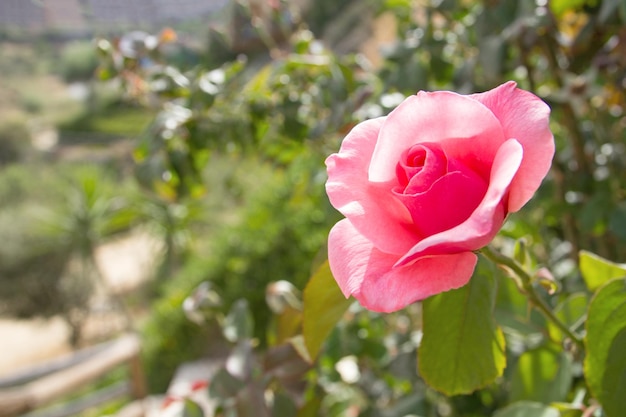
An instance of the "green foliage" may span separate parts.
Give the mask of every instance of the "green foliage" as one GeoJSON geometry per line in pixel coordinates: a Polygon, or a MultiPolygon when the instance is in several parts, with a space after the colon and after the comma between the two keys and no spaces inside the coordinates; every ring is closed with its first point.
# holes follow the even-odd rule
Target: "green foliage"
{"type": "Polygon", "coordinates": [[[555,408],[534,402],[526,401],[520,401],[512,404],[498,411],[494,415],[494,417],[561,417],[559,411],[555,408]]]}
{"type": "Polygon", "coordinates": [[[608,417],[618,417],[623,411],[623,394],[626,389],[626,357],[624,353],[626,349],[626,279],[617,279],[608,282],[600,288],[590,303],[586,328],[587,333],[585,338],[587,354],[585,360],[584,366],[587,383],[592,393],[601,403],[605,412],[608,417]]]}
{"type": "MultiPolygon", "coordinates": [[[[365,29],[371,5],[396,17],[396,40],[383,48],[383,66],[372,70],[360,56],[342,53],[345,44],[322,47],[309,31],[298,28],[284,45],[272,44],[270,55],[239,57],[226,38],[211,36],[211,57],[198,57],[199,67],[170,60],[160,51],[164,41],[142,53],[157,65],[145,66],[110,43],[99,50],[103,59],[100,76],[117,79],[135,104],[157,107],[158,114],[143,132],[134,154],[138,184],[150,195],[139,214],[153,225],[165,243],[167,264],[150,319],[146,326],[146,362],[153,391],[162,391],[177,364],[206,353],[206,341],[220,332],[187,322],[181,308],[185,296],[206,280],[224,304],[211,306],[211,318],[225,327],[233,361],[246,366],[220,369],[211,388],[225,415],[354,415],[391,417],[409,415],[471,417],[482,415],[511,416],[580,416],[597,399],[609,417],[618,413],[617,391],[624,390],[623,284],[618,288],[624,273],[621,257],[626,247],[624,114],[625,110],[623,40],[619,35],[626,18],[624,3],[617,0],[591,1],[516,2],[443,0],[435,1],[318,2],[303,18],[315,34],[339,42],[335,33],[325,33],[329,20],[365,29]],[[323,196],[323,157],[337,149],[341,137],[359,120],[386,114],[402,98],[420,89],[448,89],[464,93],[484,90],[512,79],[550,104],[557,151],[552,172],[532,202],[508,221],[497,243],[507,255],[505,275],[481,261],[469,286],[423,301],[423,317],[418,305],[392,315],[372,314],[343,299],[324,264],[305,288],[311,264],[318,265],[329,227],[337,217],[323,196]],[[277,369],[254,362],[257,357],[269,357],[286,366],[294,352],[263,356],[286,340],[301,348],[300,329],[310,355],[317,358],[296,403],[275,380],[277,369]],[[285,279],[304,291],[304,306],[273,314],[265,306],[267,284],[285,279]],[[578,343],[586,319],[585,345],[578,343]],[[275,399],[270,405],[264,393],[271,391],[275,399]],[[420,373],[415,373],[418,345],[420,373]],[[584,374],[578,371],[585,357],[584,374]]],[[[124,108],[91,115],[75,127],[133,135],[144,127],[145,113],[124,108]],[[128,112],[115,127],[106,118],[128,112]]],[[[86,183],[74,218],[109,216],[86,183]]],[[[20,196],[20,187],[0,183],[0,192],[20,196]]],[[[96,226],[97,237],[108,228],[96,226]]]]}
{"type": "Polygon", "coordinates": [[[579,9],[586,5],[593,6],[598,2],[595,0],[555,0],[550,3],[550,8],[554,14],[558,17],[562,17],[565,12],[569,10],[579,9]]]}
{"type": "Polygon", "coordinates": [[[496,291],[494,275],[497,271],[485,258],[481,258],[469,283],[464,287],[434,296],[423,302],[423,328],[424,336],[419,349],[418,361],[420,374],[429,385],[448,395],[468,393],[492,383],[503,372],[506,360],[504,336],[493,318],[493,313],[496,291]]]}
{"type": "MultiPolygon", "coordinates": [[[[586,318],[586,310],[589,302],[587,294],[583,293],[574,293],[557,305],[554,310],[555,315],[569,328],[574,331],[578,331],[586,318]]],[[[565,337],[559,328],[551,322],[547,323],[549,333],[551,338],[556,341],[561,340],[565,337]]]]}
{"type": "Polygon", "coordinates": [[[99,61],[94,46],[91,41],[77,41],[65,45],[61,51],[58,63],[58,71],[61,76],[66,82],[85,81],[93,78],[99,61]]]}
{"type": "Polygon", "coordinates": [[[330,211],[319,188],[312,188],[307,166],[313,162],[307,157],[290,172],[268,171],[262,162],[254,159],[230,159],[224,156],[222,160],[212,159],[213,166],[223,168],[214,174],[230,184],[227,190],[211,189],[224,198],[214,204],[228,212],[228,221],[218,216],[212,220],[211,241],[202,243],[178,271],[167,277],[160,291],[162,295],[155,305],[156,313],[152,315],[146,328],[146,366],[151,389],[156,392],[162,391],[173,372],[181,361],[195,357],[201,353],[205,342],[200,333],[192,330],[198,326],[186,320],[181,308],[183,300],[200,282],[209,281],[222,300],[225,310],[241,298],[245,298],[254,314],[254,337],[266,345],[267,330],[271,316],[265,302],[265,287],[271,282],[284,278],[302,289],[310,271],[310,263],[324,243],[330,226],[324,210],[330,211]],[[238,167],[235,173],[227,174],[232,167],[238,167]],[[229,190],[236,195],[222,194],[229,190]],[[231,203],[244,208],[234,208],[231,203]],[[240,189],[247,192],[239,194],[240,189]]]}
{"type": "Polygon", "coordinates": [[[607,282],[613,279],[626,276],[626,264],[617,264],[587,251],[581,251],[580,256],[580,268],[582,276],[587,286],[590,291],[596,291],[607,282]]]}
{"type": "Polygon", "coordinates": [[[114,97],[101,97],[92,91],[96,96],[90,98],[91,102],[90,107],[86,107],[83,112],[70,120],[66,120],[59,126],[61,130],[61,140],[65,142],[71,142],[74,137],[78,136],[82,142],[101,142],[100,138],[104,135],[107,139],[119,137],[137,137],[147,128],[153,116],[152,112],[143,108],[122,103],[114,97]]]}
{"type": "Polygon", "coordinates": [[[511,380],[511,401],[534,401],[546,404],[554,402],[565,401],[571,387],[573,376],[572,361],[568,354],[555,347],[545,346],[526,351],[520,356],[515,366],[511,380]]]}
{"type": "Polygon", "coordinates": [[[200,327],[187,319],[182,310],[182,303],[191,290],[183,286],[177,290],[173,289],[168,292],[167,296],[163,297],[152,304],[150,319],[142,326],[143,360],[146,371],[146,378],[149,390],[155,393],[161,393],[165,391],[178,365],[187,360],[191,360],[206,355],[209,350],[207,340],[215,340],[216,332],[212,327],[206,326],[200,327]]]}
{"type": "Polygon", "coordinates": [[[2,167],[12,163],[16,163],[22,161],[31,147],[31,134],[25,123],[16,121],[1,123],[0,126],[0,167],[2,167]]]}
{"type": "Polygon", "coordinates": [[[327,261],[313,274],[304,291],[304,304],[306,307],[303,313],[303,335],[309,359],[315,359],[319,353],[323,343],[336,324],[341,318],[349,306],[353,301],[345,298],[337,286],[332,275],[327,261]]]}
{"type": "Polygon", "coordinates": [[[8,77],[22,75],[32,75],[38,72],[38,59],[40,56],[37,52],[30,48],[24,48],[18,43],[2,42],[2,48],[0,48],[0,71],[4,77],[8,77]]]}
{"type": "Polygon", "coordinates": [[[93,292],[100,277],[93,256],[97,245],[114,234],[128,229],[135,219],[127,203],[124,185],[114,182],[104,168],[96,166],[85,166],[60,165],[55,168],[39,166],[37,170],[27,164],[8,168],[0,173],[4,187],[0,187],[0,198],[7,202],[0,210],[0,233],[9,240],[0,248],[0,314],[4,316],[26,318],[61,316],[70,325],[72,332],[72,343],[79,343],[81,326],[88,313],[93,292]]]}

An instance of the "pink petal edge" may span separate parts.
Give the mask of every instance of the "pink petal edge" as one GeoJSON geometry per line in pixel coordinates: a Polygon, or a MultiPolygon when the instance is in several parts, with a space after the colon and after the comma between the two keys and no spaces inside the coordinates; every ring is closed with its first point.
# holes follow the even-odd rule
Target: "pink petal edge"
{"type": "Polygon", "coordinates": [[[490,109],[500,122],[502,126],[507,139],[514,138],[524,147],[524,157],[517,173],[511,183],[509,194],[508,208],[509,212],[516,212],[534,195],[550,168],[555,151],[554,139],[549,126],[550,109],[548,105],[532,93],[516,88],[516,82],[510,81],[489,91],[469,96],[478,101],[490,109]]]}
{"type": "Polygon", "coordinates": [[[328,258],[331,271],[341,290],[346,298],[352,295],[358,296],[365,277],[376,272],[372,270],[372,266],[378,274],[382,274],[391,269],[398,256],[386,254],[376,249],[371,242],[360,233],[348,219],[342,219],[330,231],[328,239],[328,258]]]}
{"type": "Polygon", "coordinates": [[[377,118],[360,123],[344,138],[339,152],[331,155],[326,160],[328,178],[326,185],[326,191],[332,205],[353,223],[355,228],[381,250],[391,253],[402,254],[412,247],[418,239],[414,231],[409,228],[412,222],[411,217],[404,205],[392,196],[391,187],[386,184],[373,184],[368,181],[367,172],[383,118],[377,118]]]}
{"type": "Polygon", "coordinates": [[[477,261],[476,255],[471,252],[422,257],[408,266],[392,267],[398,257],[380,252],[364,237],[356,230],[349,220],[345,219],[338,222],[332,229],[329,235],[329,262],[331,270],[342,292],[346,298],[352,295],[365,307],[373,311],[390,312],[399,310],[414,302],[442,292],[461,287],[467,283],[471,277],[477,261]]]}
{"type": "Polygon", "coordinates": [[[373,311],[384,312],[391,312],[399,310],[415,302],[443,292],[462,287],[468,283],[474,271],[477,261],[477,256],[471,252],[463,252],[454,254],[429,256],[421,258],[409,265],[393,268],[385,274],[378,276],[368,276],[364,279],[360,293],[357,298],[363,306],[373,311]]]}

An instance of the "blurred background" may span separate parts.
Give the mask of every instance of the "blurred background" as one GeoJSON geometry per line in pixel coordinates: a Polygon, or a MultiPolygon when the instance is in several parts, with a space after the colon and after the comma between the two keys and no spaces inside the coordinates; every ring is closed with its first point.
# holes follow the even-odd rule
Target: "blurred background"
{"type": "MultiPolygon", "coordinates": [[[[582,287],[577,266],[580,249],[626,263],[626,2],[614,0],[0,0],[0,338],[0,378],[67,353],[113,339],[128,330],[140,334],[143,366],[150,393],[165,393],[176,369],[184,362],[219,354],[231,340],[221,335],[242,298],[255,323],[250,335],[261,350],[273,345],[282,337],[275,325],[283,307],[272,308],[271,299],[298,298],[309,277],[324,260],[327,232],[340,217],[326,200],[324,158],[335,151],[350,128],[364,119],[385,115],[409,95],[421,90],[445,89],[465,93],[484,91],[512,79],[550,104],[557,151],[552,170],[534,200],[508,221],[500,237],[504,246],[524,237],[534,262],[548,266],[566,295],[582,287]],[[209,282],[212,296],[196,295],[207,303],[184,312],[183,303],[202,282],[209,282]],[[272,287],[276,281],[288,281],[292,286],[272,287]]],[[[330,345],[309,377],[308,392],[323,392],[315,416],[486,415],[510,400],[510,387],[500,384],[474,395],[446,398],[425,387],[413,370],[419,310],[381,316],[355,309],[331,335],[330,345]],[[360,364],[360,380],[344,375],[333,365],[348,356],[360,364]]],[[[501,310],[519,343],[528,343],[537,332],[503,291],[501,310]]],[[[89,415],[113,414],[123,406],[125,399],[83,413],[89,415]]]]}

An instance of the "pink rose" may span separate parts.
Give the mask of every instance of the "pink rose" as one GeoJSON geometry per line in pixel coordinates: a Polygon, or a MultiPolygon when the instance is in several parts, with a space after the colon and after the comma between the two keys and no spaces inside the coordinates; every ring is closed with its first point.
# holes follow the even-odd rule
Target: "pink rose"
{"type": "Polygon", "coordinates": [[[475,251],[488,244],[500,229],[508,213],[518,211],[532,196],[549,170],[554,152],[554,141],[549,126],[549,107],[533,94],[516,88],[515,82],[509,82],[487,92],[465,96],[450,92],[421,92],[408,98],[387,116],[365,121],[357,125],[343,141],[340,151],[327,158],[328,178],[326,189],[331,203],[346,217],[335,225],[329,235],[329,261],[332,272],[345,297],[354,296],[367,309],[384,312],[396,311],[415,301],[465,285],[469,281],[477,261],[475,251]]]}

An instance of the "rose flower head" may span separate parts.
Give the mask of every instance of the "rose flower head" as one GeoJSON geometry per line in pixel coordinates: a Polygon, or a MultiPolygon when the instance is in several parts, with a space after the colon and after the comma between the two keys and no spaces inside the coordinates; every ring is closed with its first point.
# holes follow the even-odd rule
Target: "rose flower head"
{"type": "Polygon", "coordinates": [[[517,211],[532,197],[549,170],[555,149],[553,136],[549,128],[549,107],[535,95],[517,88],[513,81],[483,93],[464,95],[446,91],[422,92],[409,97],[386,116],[365,121],[355,126],[342,142],[339,152],[329,156],[326,161],[328,176],[326,191],[333,206],[346,217],[330,230],[328,246],[330,268],[345,297],[354,296],[367,309],[383,312],[397,311],[418,300],[465,285],[472,276],[477,260],[475,251],[487,245],[500,230],[508,213],[517,211]]]}

